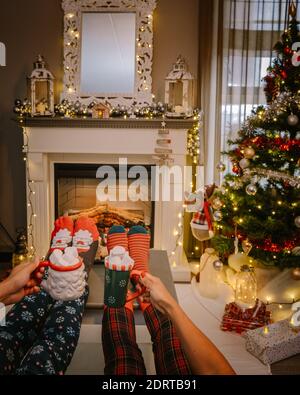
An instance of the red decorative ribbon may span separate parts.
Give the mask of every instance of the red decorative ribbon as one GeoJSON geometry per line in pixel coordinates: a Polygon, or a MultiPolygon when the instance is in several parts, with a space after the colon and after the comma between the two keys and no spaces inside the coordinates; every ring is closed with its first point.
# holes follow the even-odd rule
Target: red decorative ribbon
{"type": "Polygon", "coordinates": [[[209,210],[210,203],[206,200],[204,200],[204,206],[203,208],[206,220],[208,224],[208,229],[211,230],[213,229],[210,213],[210,208],[209,210]]]}

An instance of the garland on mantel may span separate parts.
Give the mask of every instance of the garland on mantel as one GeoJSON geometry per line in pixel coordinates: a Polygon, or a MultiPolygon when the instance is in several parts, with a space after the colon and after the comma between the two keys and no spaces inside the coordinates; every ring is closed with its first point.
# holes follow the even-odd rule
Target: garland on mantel
{"type": "MultiPolygon", "coordinates": [[[[145,106],[138,105],[124,106],[119,105],[115,107],[106,106],[109,108],[109,117],[114,118],[135,119],[140,118],[145,119],[162,118],[167,116],[166,114],[170,109],[167,104],[163,104],[162,102],[153,103],[145,106]]],[[[55,104],[53,117],[76,118],[85,118],[92,117],[93,109],[98,103],[94,101],[87,105],[83,104],[78,101],[74,102],[64,99],[59,104],[55,104]]],[[[16,98],[15,102],[14,111],[19,117],[32,117],[31,110],[31,104],[28,99],[21,100],[16,98]]],[[[200,112],[196,109],[193,114],[194,118],[200,112]]],[[[192,118],[177,114],[179,116],[174,118],[192,118]]],[[[41,116],[34,116],[40,118],[41,116]]]]}

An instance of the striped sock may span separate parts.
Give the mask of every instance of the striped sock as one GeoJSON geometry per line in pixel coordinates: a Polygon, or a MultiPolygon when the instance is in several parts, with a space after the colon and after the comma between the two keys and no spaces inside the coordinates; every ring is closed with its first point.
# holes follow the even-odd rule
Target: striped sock
{"type": "Polygon", "coordinates": [[[150,236],[143,226],[133,226],[128,233],[128,238],[129,254],[134,261],[134,265],[133,269],[140,271],[149,271],[148,261],[149,261],[150,236]]]}
{"type": "Polygon", "coordinates": [[[125,248],[126,251],[128,251],[128,244],[127,235],[124,227],[120,225],[115,225],[110,228],[110,229],[107,236],[107,245],[108,253],[116,246],[120,246],[125,248]]]}

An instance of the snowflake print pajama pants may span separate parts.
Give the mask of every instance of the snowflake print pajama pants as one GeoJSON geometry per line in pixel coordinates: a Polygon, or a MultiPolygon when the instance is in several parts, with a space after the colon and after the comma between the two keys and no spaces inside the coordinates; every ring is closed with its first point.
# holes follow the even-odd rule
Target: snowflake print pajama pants
{"type": "Polygon", "coordinates": [[[12,308],[6,316],[6,326],[0,328],[0,375],[7,375],[11,374],[24,375],[48,375],[63,374],[70,363],[78,342],[83,313],[88,294],[87,288],[82,297],[75,300],[66,302],[53,300],[49,294],[44,291],[26,297],[12,308]]]}

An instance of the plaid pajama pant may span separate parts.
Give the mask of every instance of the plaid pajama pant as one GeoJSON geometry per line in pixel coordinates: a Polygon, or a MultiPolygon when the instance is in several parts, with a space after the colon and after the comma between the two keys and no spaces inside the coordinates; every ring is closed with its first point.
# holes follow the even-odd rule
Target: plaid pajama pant
{"type": "MultiPolygon", "coordinates": [[[[104,311],[102,326],[102,340],[105,362],[105,368],[104,373],[110,375],[146,375],[146,370],[142,354],[136,342],[134,315],[132,311],[124,307],[118,308],[111,308],[107,307],[104,311]]],[[[156,373],[163,375],[186,375],[191,374],[189,366],[181,346],[180,341],[170,320],[151,305],[144,312],[144,318],[152,339],[156,373]]]]}
{"type": "Polygon", "coordinates": [[[49,294],[44,291],[25,297],[10,310],[6,317],[6,325],[0,329],[0,375],[52,375],[63,374],[70,363],[78,342],[83,313],[88,294],[88,288],[82,297],[72,301],[54,301],[49,294]]]}

